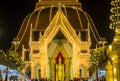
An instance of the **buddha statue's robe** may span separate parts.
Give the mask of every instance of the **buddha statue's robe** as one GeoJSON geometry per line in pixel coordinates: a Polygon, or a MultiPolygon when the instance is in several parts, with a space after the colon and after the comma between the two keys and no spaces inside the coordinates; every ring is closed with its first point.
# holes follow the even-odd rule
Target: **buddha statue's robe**
{"type": "Polygon", "coordinates": [[[64,81],[64,64],[61,63],[62,59],[61,61],[61,58],[58,59],[59,63],[57,64],[56,65],[56,81],[64,81]]]}

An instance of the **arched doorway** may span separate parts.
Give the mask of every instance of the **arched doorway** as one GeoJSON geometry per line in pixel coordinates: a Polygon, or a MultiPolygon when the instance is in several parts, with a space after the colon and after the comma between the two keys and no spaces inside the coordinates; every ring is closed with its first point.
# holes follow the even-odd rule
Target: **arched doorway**
{"type": "Polygon", "coordinates": [[[59,57],[61,57],[62,61],[62,64],[64,64],[64,72],[65,76],[64,79],[65,81],[69,81],[70,77],[70,59],[68,55],[67,55],[65,51],[61,50],[62,51],[58,51],[52,55],[52,58],[51,56],[49,63],[50,69],[49,73],[50,71],[50,80],[55,81],[56,81],[56,65],[58,62],[59,57]]]}
{"type": "Polygon", "coordinates": [[[36,68],[36,78],[39,80],[41,77],[41,69],[39,65],[37,65],[36,68]]]}

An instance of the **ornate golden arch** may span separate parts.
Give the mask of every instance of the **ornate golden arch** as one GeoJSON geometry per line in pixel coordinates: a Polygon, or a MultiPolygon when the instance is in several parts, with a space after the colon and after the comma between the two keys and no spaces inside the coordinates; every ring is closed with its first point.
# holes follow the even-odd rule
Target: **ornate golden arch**
{"type": "Polygon", "coordinates": [[[68,55],[63,47],[64,46],[58,46],[53,54],[49,59],[50,73],[49,71],[50,75],[50,79],[53,81],[55,81],[55,69],[56,59],[59,53],[60,54],[61,53],[63,58],[64,58],[65,72],[65,80],[68,81],[69,81],[70,73],[70,59],[69,55],[68,55]]]}
{"type": "Polygon", "coordinates": [[[40,79],[41,77],[41,69],[40,64],[36,64],[35,69],[35,75],[37,79],[40,79]]]}

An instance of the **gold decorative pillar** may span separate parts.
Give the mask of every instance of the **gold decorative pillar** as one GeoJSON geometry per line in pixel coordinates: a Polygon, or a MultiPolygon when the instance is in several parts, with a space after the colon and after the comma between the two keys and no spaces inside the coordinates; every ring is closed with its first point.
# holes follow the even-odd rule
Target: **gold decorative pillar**
{"type": "Polygon", "coordinates": [[[41,78],[45,78],[43,79],[48,78],[48,63],[47,50],[47,46],[41,46],[40,51],[40,56],[41,60],[40,58],[41,62],[40,65],[41,63],[41,78]]]}
{"type": "Polygon", "coordinates": [[[55,81],[55,69],[54,71],[55,67],[54,69],[55,65],[55,61],[53,60],[55,60],[53,56],[52,59],[51,57],[49,61],[50,63],[50,79],[51,81],[55,81]]]}
{"type": "Polygon", "coordinates": [[[47,68],[48,72],[48,78],[50,81],[50,57],[48,57],[48,70],[47,68]]]}
{"type": "Polygon", "coordinates": [[[75,47],[73,47],[73,51],[72,62],[72,79],[77,76],[76,73],[76,64],[75,57],[76,59],[75,55],[76,57],[75,51],[75,47]]]}
{"type": "Polygon", "coordinates": [[[35,79],[36,78],[35,75],[35,67],[34,62],[31,62],[31,79],[35,79]]]}
{"type": "MultiPolygon", "coordinates": [[[[109,47],[108,52],[108,54],[110,58],[111,64],[112,62],[112,66],[113,78],[112,76],[113,80],[114,81],[120,81],[120,59],[119,61],[120,57],[120,27],[119,24],[115,30],[115,35],[114,39],[112,43],[109,47]]],[[[107,71],[110,70],[109,66],[107,69],[107,71]]],[[[106,80],[109,81],[111,80],[106,80]]],[[[108,64],[106,65],[108,66],[108,64]]],[[[108,73],[109,72],[107,72],[107,73],[108,73]]],[[[107,78],[107,77],[106,76],[106,78],[107,78]]]]}
{"type": "Polygon", "coordinates": [[[114,54],[116,55],[112,56],[113,69],[113,77],[114,81],[120,81],[120,77],[118,76],[120,76],[119,73],[120,73],[119,60],[117,59],[119,59],[116,53],[114,54]]]}
{"type": "Polygon", "coordinates": [[[113,81],[113,67],[110,61],[109,60],[106,66],[106,81],[113,81]]]}
{"type": "MultiPolygon", "coordinates": [[[[107,64],[106,67],[106,72],[107,70],[106,75],[106,81],[120,81],[120,76],[119,78],[120,74],[120,66],[119,68],[120,64],[119,59],[117,52],[117,50],[113,50],[111,46],[110,46],[109,50],[110,48],[109,53],[110,59],[107,64]],[[109,77],[109,75],[110,75],[110,76],[109,77]]],[[[113,46],[114,48],[114,45],[113,46]]]]}
{"type": "Polygon", "coordinates": [[[70,70],[70,80],[74,79],[72,77],[72,57],[70,57],[70,64],[69,62],[70,70]]]}
{"type": "Polygon", "coordinates": [[[73,51],[72,64],[72,72],[73,80],[75,78],[79,78],[79,57],[77,52],[78,50],[77,51],[77,46],[74,45],[73,47],[73,51]]]}

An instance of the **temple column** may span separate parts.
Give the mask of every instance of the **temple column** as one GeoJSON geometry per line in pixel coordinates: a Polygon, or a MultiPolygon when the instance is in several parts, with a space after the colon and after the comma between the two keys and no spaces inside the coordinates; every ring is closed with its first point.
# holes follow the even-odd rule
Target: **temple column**
{"type": "Polygon", "coordinates": [[[120,62],[118,62],[117,73],[118,77],[117,75],[118,81],[120,81],[120,62]]]}
{"type": "Polygon", "coordinates": [[[54,58],[50,58],[50,79],[51,81],[55,81],[55,63],[54,58]]]}
{"type": "Polygon", "coordinates": [[[113,62],[113,77],[114,81],[120,81],[120,76],[119,78],[120,74],[120,62],[119,64],[118,60],[115,62],[113,62]]]}
{"type": "Polygon", "coordinates": [[[108,74],[108,72],[111,70],[112,72],[113,76],[112,74],[112,78],[112,80],[109,80],[109,78],[111,78],[111,77],[106,77],[108,76],[105,77],[108,78],[106,81],[120,81],[120,76],[119,78],[120,74],[120,63],[119,58],[120,60],[119,56],[118,52],[119,54],[118,50],[119,51],[118,49],[120,48],[115,48],[120,45],[114,44],[110,46],[109,45],[109,49],[108,53],[110,57],[110,61],[112,66],[112,71],[110,67],[110,63],[107,64],[108,68],[107,66],[107,71],[106,75],[109,75],[108,74]]]}
{"type": "Polygon", "coordinates": [[[79,57],[77,52],[78,50],[77,51],[77,46],[74,47],[73,45],[73,51],[72,64],[72,78],[74,79],[75,78],[79,78],[79,57]]]}
{"type": "Polygon", "coordinates": [[[76,54],[75,51],[75,47],[73,47],[73,51],[72,62],[72,80],[75,76],[76,78],[76,65],[75,62],[76,64],[75,59],[76,54]]]}
{"type": "Polygon", "coordinates": [[[70,68],[70,80],[72,80],[72,58],[70,58],[70,64],[69,62],[70,66],[69,64],[70,68]]]}
{"type": "Polygon", "coordinates": [[[36,78],[36,74],[35,71],[36,73],[35,68],[35,64],[32,60],[31,65],[31,79],[35,79],[36,78]]]}
{"type": "Polygon", "coordinates": [[[41,46],[40,51],[41,64],[41,78],[45,78],[43,79],[48,78],[48,60],[47,51],[47,47],[45,46],[41,46]]]}
{"type": "Polygon", "coordinates": [[[70,79],[71,70],[70,63],[71,65],[70,61],[70,58],[68,57],[66,58],[65,56],[65,81],[69,81],[70,79]]]}
{"type": "Polygon", "coordinates": [[[48,78],[50,81],[50,58],[48,58],[48,78]]]}
{"type": "Polygon", "coordinates": [[[109,60],[106,66],[106,81],[113,81],[113,67],[110,61],[109,60]]]}

